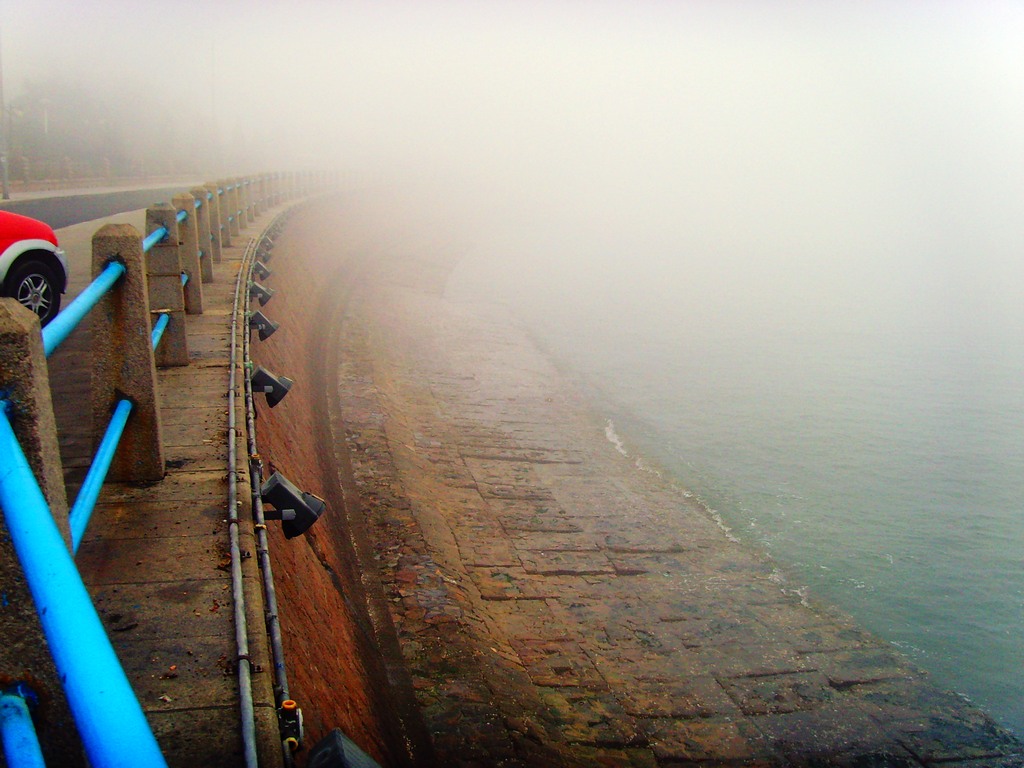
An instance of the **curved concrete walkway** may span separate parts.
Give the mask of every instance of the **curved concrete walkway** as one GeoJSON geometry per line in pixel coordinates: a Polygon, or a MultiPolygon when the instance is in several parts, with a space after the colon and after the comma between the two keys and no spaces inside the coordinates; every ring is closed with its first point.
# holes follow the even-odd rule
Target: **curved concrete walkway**
{"type": "MultiPolygon", "coordinates": [[[[223,263],[214,265],[214,282],[204,284],[204,315],[188,316],[190,366],[157,371],[168,473],[163,481],[145,486],[106,484],[75,560],[163,753],[171,766],[243,766],[243,758],[227,528],[227,408],[231,311],[236,277],[247,237],[224,249],[223,263]]],[[[90,395],[90,325],[87,319],[48,360],[53,398],[69,500],[73,501],[93,455],[90,395]]],[[[281,765],[281,751],[264,624],[261,588],[254,560],[245,561],[250,654],[254,664],[268,672],[252,677],[261,765],[281,765]]],[[[134,211],[57,230],[59,241],[70,257],[70,284],[65,305],[91,280],[91,237],[105,222],[130,223],[143,232],[145,211],[134,211]]],[[[239,498],[250,508],[244,446],[239,456],[239,498]]],[[[243,547],[252,552],[255,541],[248,515],[241,514],[243,547]]]]}

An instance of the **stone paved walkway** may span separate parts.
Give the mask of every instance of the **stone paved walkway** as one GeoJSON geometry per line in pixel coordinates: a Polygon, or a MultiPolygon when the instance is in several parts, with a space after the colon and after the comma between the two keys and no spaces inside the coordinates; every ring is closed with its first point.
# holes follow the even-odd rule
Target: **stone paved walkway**
{"type": "MultiPolygon", "coordinates": [[[[243,766],[227,518],[227,401],[231,316],[235,279],[248,237],[242,237],[232,248],[225,248],[223,262],[214,265],[214,281],[203,285],[205,314],[187,316],[190,366],[158,370],[164,445],[168,471],[164,481],[144,485],[106,484],[75,559],[116,651],[170,766],[243,766]]],[[[69,501],[74,499],[92,459],[90,356],[90,325],[87,319],[48,361],[69,501]]],[[[58,235],[71,263],[71,280],[66,303],[91,280],[91,236],[106,220],[144,228],[144,212],[131,212],[58,230],[58,235]]],[[[261,765],[280,765],[279,733],[269,672],[252,676],[261,765]]],[[[272,670],[264,626],[262,594],[254,560],[244,562],[251,657],[261,670],[272,670]]],[[[249,495],[243,442],[239,454],[240,497],[248,513],[249,495]]],[[[247,514],[242,514],[242,546],[252,552],[255,541],[247,514]]]]}
{"type": "Polygon", "coordinates": [[[341,336],[339,403],[359,494],[373,524],[375,544],[403,651],[441,764],[462,766],[719,765],[778,766],[1016,766],[1024,764],[1021,743],[959,697],[935,688],[898,653],[839,613],[809,601],[792,587],[771,560],[729,538],[702,507],[671,483],[620,454],[604,436],[604,426],[514,322],[497,309],[455,305],[440,297],[444,268],[421,256],[371,254],[355,273],[341,336]]]}

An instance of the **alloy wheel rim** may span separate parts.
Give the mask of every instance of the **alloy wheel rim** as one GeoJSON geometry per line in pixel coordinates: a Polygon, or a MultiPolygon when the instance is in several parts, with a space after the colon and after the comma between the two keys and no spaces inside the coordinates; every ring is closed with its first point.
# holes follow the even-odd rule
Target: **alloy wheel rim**
{"type": "Polygon", "coordinates": [[[27,275],[19,286],[16,298],[20,303],[40,316],[44,316],[51,303],[49,285],[44,276],[37,274],[27,275]]]}

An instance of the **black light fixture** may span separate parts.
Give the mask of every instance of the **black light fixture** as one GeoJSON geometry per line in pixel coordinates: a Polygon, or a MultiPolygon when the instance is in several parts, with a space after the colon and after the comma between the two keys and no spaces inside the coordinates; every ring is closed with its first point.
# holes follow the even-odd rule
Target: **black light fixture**
{"type": "Polygon", "coordinates": [[[265,261],[271,260],[274,243],[272,236],[269,234],[261,239],[257,247],[256,255],[258,259],[265,261]]]}
{"type": "Polygon", "coordinates": [[[254,272],[258,275],[261,280],[265,280],[272,275],[272,270],[261,261],[256,260],[253,267],[254,272]]]}
{"type": "Polygon", "coordinates": [[[266,288],[257,282],[254,281],[250,283],[249,290],[250,296],[257,298],[261,306],[264,306],[272,297],[274,293],[273,289],[266,288]]]}
{"type": "Polygon", "coordinates": [[[258,331],[259,338],[262,342],[268,338],[279,328],[279,324],[269,320],[261,311],[257,311],[250,314],[249,321],[249,327],[251,331],[254,330],[258,331]]]}
{"type": "Polygon", "coordinates": [[[283,376],[278,376],[260,366],[255,369],[250,376],[250,381],[253,392],[261,392],[265,393],[268,405],[273,408],[282,400],[294,384],[293,380],[283,376]]]}
{"type": "Polygon", "coordinates": [[[307,768],[379,768],[379,764],[364,752],[348,737],[340,729],[335,728],[313,747],[307,758],[307,768]]]}
{"type": "Polygon", "coordinates": [[[264,511],[265,520],[282,520],[282,529],[286,538],[290,539],[302,535],[321,517],[326,507],[323,499],[299,489],[276,470],[267,481],[261,486],[260,493],[263,503],[273,505],[274,511],[264,511]]]}

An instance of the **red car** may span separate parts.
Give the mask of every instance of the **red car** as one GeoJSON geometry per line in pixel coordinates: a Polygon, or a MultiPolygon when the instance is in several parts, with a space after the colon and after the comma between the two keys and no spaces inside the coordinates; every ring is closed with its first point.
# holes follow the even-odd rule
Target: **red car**
{"type": "Polygon", "coordinates": [[[22,215],[0,210],[0,296],[12,297],[37,314],[43,326],[55,317],[60,310],[61,296],[67,288],[68,271],[65,253],[59,246],[54,230],[43,222],[22,215]]]}

